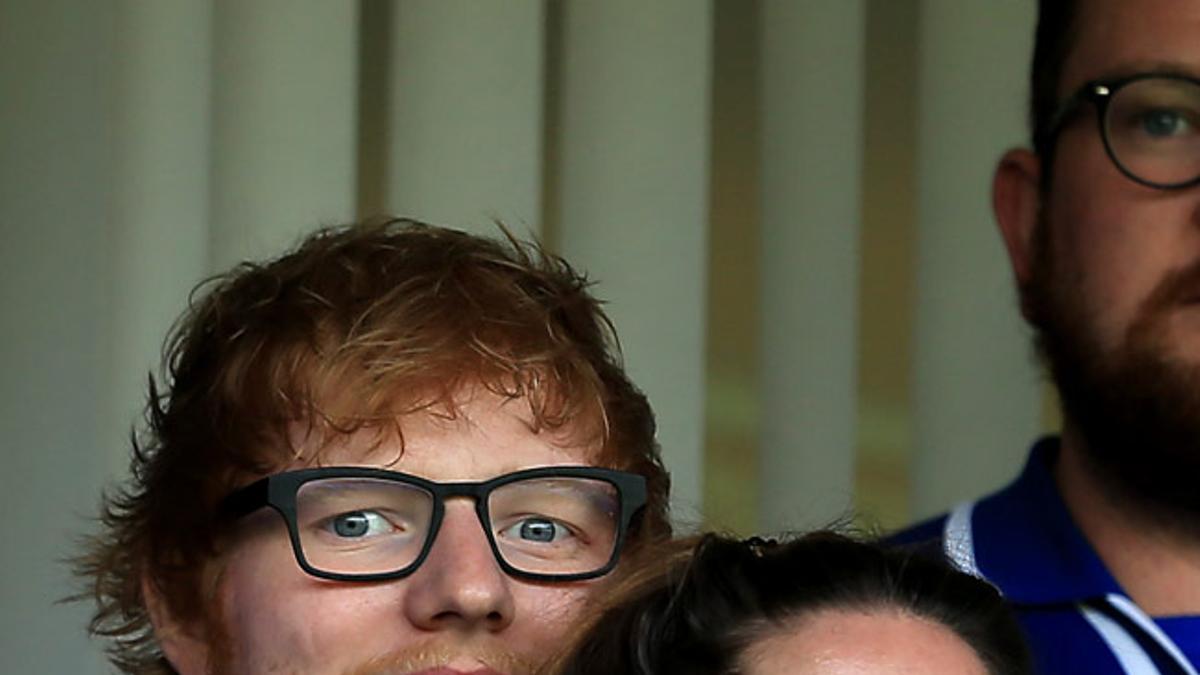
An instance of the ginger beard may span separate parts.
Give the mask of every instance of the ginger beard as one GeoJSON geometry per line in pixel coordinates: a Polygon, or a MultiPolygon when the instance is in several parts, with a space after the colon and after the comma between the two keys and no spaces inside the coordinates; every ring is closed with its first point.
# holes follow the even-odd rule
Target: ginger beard
{"type": "MultiPolygon", "coordinates": [[[[405,675],[409,673],[449,666],[456,661],[461,661],[466,657],[477,663],[472,669],[487,668],[508,675],[533,675],[538,672],[539,665],[511,651],[493,648],[485,650],[465,650],[461,647],[434,642],[413,646],[394,653],[375,657],[365,657],[363,663],[347,671],[344,675],[405,675]]],[[[210,675],[233,675],[234,653],[232,640],[223,624],[214,620],[207,634],[210,640],[212,659],[209,669],[210,675]]]]}
{"type": "MultiPolygon", "coordinates": [[[[456,659],[461,660],[463,656],[462,649],[439,643],[415,646],[390,655],[373,659],[350,671],[345,675],[402,675],[423,670],[450,666],[456,659]]],[[[485,652],[472,652],[470,658],[479,662],[479,667],[484,667],[510,675],[533,675],[537,670],[537,665],[512,652],[493,649],[485,652]]]]}
{"type": "Polygon", "coordinates": [[[1031,279],[1022,292],[1041,356],[1047,363],[1061,399],[1064,413],[1082,441],[1082,453],[1093,475],[1153,519],[1168,522],[1200,516],[1200,494],[1195,477],[1200,474],[1200,364],[1179,355],[1179,344],[1172,345],[1171,323],[1183,311],[1200,311],[1200,260],[1166,274],[1141,304],[1118,345],[1108,348],[1099,341],[1095,324],[1077,285],[1055,263],[1064,252],[1055,251],[1044,217],[1035,232],[1031,279]]]}

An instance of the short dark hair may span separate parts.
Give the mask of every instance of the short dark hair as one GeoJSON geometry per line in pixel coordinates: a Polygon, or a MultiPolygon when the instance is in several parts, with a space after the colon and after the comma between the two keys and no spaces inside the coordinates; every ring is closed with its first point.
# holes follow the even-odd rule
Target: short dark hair
{"type": "Polygon", "coordinates": [[[570,654],[560,658],[555,675],[598,675],[602,674],[655,675],[686,673],[697,675],[729,675],[738,672],[738,660],[749,646],[789,621],[820,610],[835,609],[866,610],[897,609],[948,627],[972,647],[992,675],[1024,675],[1032,671],[1021,629],[1000,594],[988,583],[954,570],[943,562],[862,542],[828,531],[820,531],[780,544],[756,539],[741,541],[714,535],[679,542],[618,585],[610,604],[599,614],[570,654]]]}
{"type": "Polygon", "coordinates": [[[661,462],[651,407],[623,370],[616,334],[582,274],[538,245],[519,242],[501,226],[505,239],[494,240],[402,218],[322,229],[284,256],[261,263],[245,263],[200,285],[167,342],[163,377],[149,379],[147,425],[133,441],[132,478],[103,501],[100,530],[74,564],[89,588],[80,596],[97,602],[89,632],[108,639],[112,664],[127,674],[173,673],[155,639],[142,584],[154,584],[173,616],[189,622],[205,620],[212,596],[201,572],[218,554],[224,525],[217,515],[218,502],[232,489],[295,460],[289,428],[298,423],[328,442],[359,430],[398,431],[398,417],[420,410],[454,414],[460,389],[477,384],[505,397],[526,400],[536,427],[593,433],[600,451],[594,462],[647,477],[648,505],[634,543],[669,534],[667,507],[668,476],[661,462]]]}
{"type": "Polygon", "coordinates": [[[1036,153],[1042,158],[1047,173],[1054,154],[1055,136],[1052,126],[1059,104],[1059,88],[1065,63],[1075,37],[1078,4],[1076,0],[1039,0],[1034,52],[1030,72],[1030,93],[1029,124],[1032,144],[1036,153]]]}

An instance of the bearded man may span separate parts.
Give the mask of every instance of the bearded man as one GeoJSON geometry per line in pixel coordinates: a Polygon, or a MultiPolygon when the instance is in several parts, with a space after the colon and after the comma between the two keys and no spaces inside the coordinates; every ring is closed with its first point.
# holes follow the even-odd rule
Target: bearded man
{"type": "Polygon", "coordinates": [[[1037,443],[1022,475],[1008,488],[899,535],[899,542],[934,544],[963,569],[992,581],[1018,610],[1042,673],[1195,673],[1200,660],[1200,348],[1200,3],[1188,0],[1041,0],[1032,73],[1033,150],[1013,149],[999,163],[994,182],[994,208],[1019,289],[1023,311],[1060,394],[1064,421],[1061,436],[1037,443]]]}
{"type": "Polygon", "coordinates": [[[91,632],[108,639],[111,661],[125,673],[364,675],[402,674],[475,675],[528,674],[553,654],[590,597],[629,549],[668,534],[666,473],[661,465],[649,403],[623,373],[610,324],[581,276],[560,259],[511,239],[503,243],[405,220],[321,230],[285,256],[262,264],[242,264],[203,287],[169,339],[165,377],[150,384],[147,428],[138,436],[129,483],[106,500],[104,526],[78,564],[98,605],[91,632]]]}

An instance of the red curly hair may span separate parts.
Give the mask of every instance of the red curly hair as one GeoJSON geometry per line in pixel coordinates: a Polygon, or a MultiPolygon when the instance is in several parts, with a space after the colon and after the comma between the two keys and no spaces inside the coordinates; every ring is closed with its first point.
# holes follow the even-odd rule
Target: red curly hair
{"type": "Polygon", "coordinates": [[[245,263],[199,286],[167,342],[163,378],[150,378],[146,426],[133,440],[132,479],[104,499],[100,532],[76,562],[76,571],[89,585],[82,597],[97,601],[89,632],[108,639],[109,660],[126,674],[174,673],[155,640],[142,583],[151,584],[174,618],[206,626],[213,593],[202,572],[218,554],[223,529],[216,508],[223,495],[247,479],[276,471],[294,459],[294,428],[298,422],[327,442],[365,428],[398,433],[401,416],[432,407],[453,413],[464,387],[479,385],[504,396],[527,401],[536,428],[597,435],[598,464],[640,473],[648,480],[649,502],[634,543],[668,536],[667,497],[669,480],[660,460],[652,412],[645,397],[624,375],[615,334],[583,275],[535,244],[521,244],[502,227],[507,241],[497,241],[401,219],[320,230],[283,257],[261,264],[245,263]]]}

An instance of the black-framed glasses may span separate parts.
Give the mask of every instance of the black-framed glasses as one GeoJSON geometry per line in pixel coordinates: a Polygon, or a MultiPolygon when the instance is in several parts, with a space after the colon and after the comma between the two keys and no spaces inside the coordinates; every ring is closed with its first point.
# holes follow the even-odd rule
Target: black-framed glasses
{"type": "Polygon", "coordinates": [[[555,466],[516,471],[482,482],[437,482],[400,472],[364,467],[336,467],[303,469],[268,476],[230,494],[222,503],[222,511],[231,518],[242,517],[268,506],[284,517],[297,563],[307,574],[336,581],[383,581],[412,574],[428,556],[442,521],[447,498],[469,498],[475,501],[475,510],[498,563],[509,575],[538,580],[572,581],[599,577],[613,570],[635,517],[646,503],[646,486],[643,476],[605,468],[582,466],[555,466]]]}
{"type": "Polygon", "coordinates": [[[1052,119],[1044,137],[1048,141],[1054,138],[1085,102],[1091,102],[1097,112],[1098,125],[1107,154],[1122,173],[1139,184],[1165,190],[1185,188],[1200,184],[1200,79],[1172,73],[1142,73],[1126,77],[1088,82],[1064,102],[1052,119]]]}

